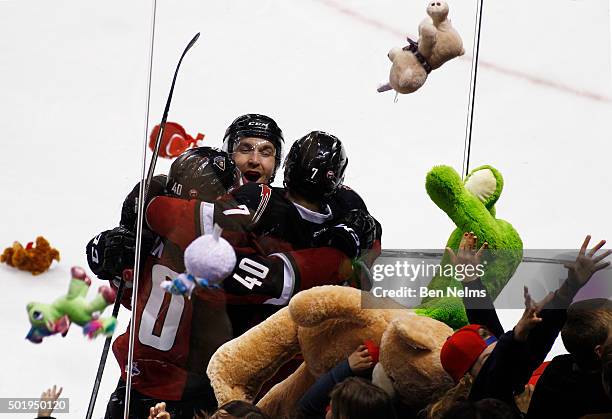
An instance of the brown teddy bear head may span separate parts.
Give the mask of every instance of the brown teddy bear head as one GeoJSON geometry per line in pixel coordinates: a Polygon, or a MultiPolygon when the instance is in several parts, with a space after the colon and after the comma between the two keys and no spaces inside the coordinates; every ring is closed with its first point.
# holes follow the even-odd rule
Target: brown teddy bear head
{"type": "MultiPolygon", "coordinates": [[[[394,317],[405,317],[410,315],[406,310],[388,309],[361,309],[362,305],[370,307],[380,307],[376,301],[369,301],[374,298],[370,293],[365,293],[353,288],[337,286],[321,286],[298,294],[290,301],[289,308],[292,318],[298,327],[298,338],[302,354],[310,372],[315,376],[319,376],[332,368],[340,361],[349,355],[366,340],[370,340],[379,345],[386,327],[394,317]]],[[[401,307],[395,303],[391,303],[392,308],[401,307]]]]}
{"type": "Polygon", "coordinates": [[[380,358],[374,374],[374,382],[409,406],[419,409],[453,386],[452,378],[443,370],[440,361],[440,349],[453,330],[443,323],[430,318],[419,316],[391,300],[376,298],[372,295],[352,288],[336,286],[315,287],[296,295],[289,304],[290,315],[298,326],[298,337],[303,356],[310,372],[315,376],[319,376],[332,368],[340,361],[349,355],[366,340],[371,340],[380,347],[380,358]]]}
{"type": "Polygon", "coordinates": [[[375,368],[373,375],[373,383],[386,390],[390,395],[398,397],[405,405],[418,409],[435,400],[454,385],[452,379],[443,369],[440,362],[440,349],[448,337],[452,335],[453,330],[443,323],[433,319],[416,315],[405,318],[398,318],[393,320],[386,329],[381,340],[379,362],[375,368]]]}

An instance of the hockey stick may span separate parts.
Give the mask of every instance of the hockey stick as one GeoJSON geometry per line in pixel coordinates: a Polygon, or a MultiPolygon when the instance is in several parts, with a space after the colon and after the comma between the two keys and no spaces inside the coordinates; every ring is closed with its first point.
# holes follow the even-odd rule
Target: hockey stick
{"type": "MultiPolygon", "coordinates": [[[[141,179],[139,191],[139,197],[145,197],[138,200],[138,212],[136,228],[136,243],[131,307],[132,307],[131,315],[126,378],[126,389],[124,401],[124,418],[128,419],[130,402],[132,377],[133,353],[133,347],[135,339],[135,329],[137,300],[140,271],[140,258],[142,243],[142,234],[144,215],[144,206],[155,169],[161,141],[162,140],[171,101],[179,69],[183,59],[187,52],[195,43],[201,34],[198,32],[191,40],[184,50],[177,65],[165,107],[159,131],[157,137],[146,180],[144,179],[145,159],[143,157],[143,162],[141,179]]],[[[145,136],[143,156],[146,155],[148,128],[149,96],[147,107],[147,112],[145,136]]],[[[151,56],[152,60],[153,42],[153,37],[152,35],[151,56]]],[[[150,91],[150,75],[149,77],[149,93],[150,91]]]]}
{"type": "MultiPolygon", "coordinates": [[[[150,41],[149,58],[147,80],[147,97],[145,117],[145,146],[143,152],[143,168],[142,173],[144,173],[144,164],[146,152],[146,144],[148,133],[148,124],[150,105],[152,68],[156,13],[156,0],[152,1],[152,17],[150,35],[151,43],[150,41]]],[[[86,419],[91,419],[97,398],[102,377],[107,359],[110,346],[112,340],[112,336],[108,336],[105,340],[103,349],[89,403],[87,412],[86,419]]],[[[117,319],[125,285],[125,279],[121,277],[113,308],[112,315],[117,319]]],[[[139,196],[143,196],[142,179],[139,191],[139,196]]],[[[135,266],[138,266],[139,254],[137,253],[135,260],[135,266]]],[[[137,246],[140,246],[140,233],[137,237],[137,246]]],[[[159,136],[156,140],[159,141],[159,136]]]]}
{"type": "MultiPolygon", "coordinates": [[[[87,411],[86,419],[91,419],[95,405],[100,385],[112,339],[112,335],[106,337],[94,384],[87,411]]],[[[122,277],[120,281],[112,312],[113,317],[117,318],[120,307],[120,303],[125,285],[125,281],[122,277]]]]}

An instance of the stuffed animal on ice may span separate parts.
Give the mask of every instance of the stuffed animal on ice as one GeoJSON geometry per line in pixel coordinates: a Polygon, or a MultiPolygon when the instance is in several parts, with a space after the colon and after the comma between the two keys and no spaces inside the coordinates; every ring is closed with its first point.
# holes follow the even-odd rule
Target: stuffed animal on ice
{"type": "Polygon", "coordinates": [[[404,405],[419,408],[430,402],[452,386],[452,380],[441,367],[439,350],[453,331],[447,325],[427,317],[419,316],[388,299],[383,299],[350,287],[334,286],[321,286],[300,292],[294,296],[289,305],[237,338],[221,346],[212,357],[207,370],[219,404],[236,399],[253,401],[264,382],[271,378],[280,367],[300,352],[305,360],[292,375],[272,388],[257,404],[272,417],[286,417],[292,413],[303,394],[320,375],[328,371],[367,340],[372,341],[380,348],[379,362],[374,369],[373,382],[391,393],[395,393],[404,405]],[[363,310],[361,306],[378,308],[363,310]]]}
{"type": "Polygon", "coordinates": [[[221,237],[222,230],[216,223],[212,234],[202,235],[189,244],[184,253],[184,261],[186,272],[181,274],[176,278],[162,282],[159,286],[167,292],[178,295],[183,295],[190,297],[196,286],[212,288],[219,288],[222,281],[230,275],[236,264],[236,255],[234,250],[228,241],[221,237]]]}
{"type": "MultiPolygon", "coordinates": [[[[159,155],[161,157],[171,159],[178,156],[188,149],[199,146],[203,143],[204,134],[198,133],[196,138],[191,137],[180,124],[173,122],[166,122],[164,132],[160,142],[159,155]]],[[[157,137],[159,134],[160,126],[158,123],[150,133],[149,148],[153,151],[155,147],[157,137]]]]}
{"type": "Polygon", "coordinates": [[[422,21],[419,27],[419,39],[417,43],[408,38],[409,45],[403,48],[394,48],[387,54],[392,64],[389,78],[389,82],[378,88],[379,93],[393,89],[397,92],[403,94],[415,92],[424,84],[430,72],[438,68],[448,61],[464,54],[462,39],[447,17],[449,12],[449,5],[443,0],[430,1],[427,7],[427,13],[429,17],[422,21]]]}
{"type": "Polygon", "coordinates": [[[36,238],[36,245],[34,246],[32,242],[28,243],[25,248],[17,241],[13,243],[12,247],[6,248],[0,257],[0,261],[18,269],[31,272],[34,276],[40,274],[48,270],[53,260],[60,261],[60,254],[58,250],[51,247],[48,241],[44,237],[40,236],[36,238]]]}
{"type": "MultiPolygon", "coordinates": [[[[445,246],[457,251],[464,232],[473,232],[478,238],[478,246],[487,241],[489,248],[483,260],[487,265],[481,280],[492,300],[496,298],[510,279],[521,261],[523,245],[520,236],[511,224],[496,217],[495,205],[501,194],[504,183],[501,173],[491,166],[485,165],[475,169],[463,180],[453,168],[446,166],[436,166],[426,176],[426,191],[436,205],[445,212],[457,227],[451,234],[445,246]]],[[[417,313],[437,319],[457,329],[467,324],[467,318],[461,297],[442,297],[440,298],[425,298],[417,313]]],[[[445,290],[449,287],[462,287],[461,283],[451,276],[441,274],[433,277],[428,289],[445,290]]],[[[442,267],[450,265],[450,256],[446,253],[441,260],[442,267]]]]}
{"type": "Polygon", "coordinates": [[[60,297],[51,304],[32,302],[27,305],[27,311],[32,327],[25,338],[35,343],[41,343],[44,337],[59,333],[64,337],[67,333],[71,323],[75,323],[83,327],[83,331],[90,339],[102,334],[108,336],[112,335],[116,324],[116,317],[100,318],[99,315],[106,307],[115,301],[116,292],[108,286],[101,286],[96,296],[90,301],[86,301],[86,295],[92,282],[81,267],[71,267],[71,273],[72,277],[67,295],[60,297]]]}

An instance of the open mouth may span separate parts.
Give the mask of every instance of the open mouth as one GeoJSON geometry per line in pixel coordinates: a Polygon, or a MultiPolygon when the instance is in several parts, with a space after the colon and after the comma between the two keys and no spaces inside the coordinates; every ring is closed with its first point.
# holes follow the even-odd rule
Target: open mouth
{"type": "Polygon", "coordinates": [[[247,171],[243,173],[243,178],[249,182],[256,182],[261,176],[262,175],[258,172],[254,171],[247,171]]]}

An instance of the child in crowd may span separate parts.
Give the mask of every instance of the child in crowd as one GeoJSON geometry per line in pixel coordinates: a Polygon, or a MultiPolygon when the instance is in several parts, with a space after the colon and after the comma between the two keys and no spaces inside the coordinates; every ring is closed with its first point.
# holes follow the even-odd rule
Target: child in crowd
{"type": "Polygon", "coordinates": [[[528,412],[528,418],[576,418],[587,414],[602,413],[612,413],[612,401],[606,393],[606,381],[609,386],[610,356],[609,349],[604,351],[604,344],[608,340],[612,326],[612,300],[597,298],[577,302],[571,305],[567,312],[567,320],[561,332],[564,344],[569,353],[555,357],[544,371],[534,391],[528,412]]]}
{"type": "Polygon", "coordinates": [[[330,408],[326,414],[325,419],[396,419],[397,417],[392,401],[385,391],[363,378],[357,377],[350,377],[336,385],[331,394],[330,408]]]}
{"type": "Polygon", "coordinates": [[[301,418],[353,419],[364,418],[395,418],[395,413],[391,399],[383,390],[372,384],[367,380],[355,377],[360,376],[370,378],[375,362],[365,345],[360,345],[348,358],[342,361],[328,372],[320,377],[316,382],[305,394],[299,402],[298,413],[301,418]],[[326,409],[330,403],[331,397],[331,408],[326,409]]]}
{"type": "MultiPolygon", "coordinates": [[[[224,404],[220,407],[210,416],[204,414],[201,416],[195,416],[194,419],[271,419],[258,408],[252,404],[245,401],[235,400],[224,404]]],[[[150,408],[150,413],[148,419],[172,419],[170,414],[166,410],[166,405],[163,401],[150,408]]]]}
{"type": "MultiPolygon", "coordinates": [[[[602,241],[587,253],[590,236],[587,236],[574,263],[565,265],[568,269],[568,278],[556,292],[549,294],[541,303],[534,303],[526,287],[524,293],[526,310],[514,329],[497,337],[491,330],[500,326],[491,325],[471,324],[460,329],[449,338],[441,350],[441,363],[457,384],[467,374],[472,375],[473,381],[467,398],[473,402],[489,398],[494,398],[509,404],[518,415],[518,409],[514,401],[514,395],[522,392],[531,374],[544,359],[550,349],[566,320],[567,308],[580,288],[586,284],[594,273],[608,266],[610,262],[602,262],[612,251],[596,254],[606,242],[602,241]]],[[[465,235],[460,248],[462,263],[470,259],[477,264],[482,248],[476,253],[476,237],[471,233],[465,235]]],[[[494,313],[494,307],[490,304],[491,310],[482,309],[468,310],[468,318],[473,321],[472,315],[477,313],[490,319],[494,313]]]]}

